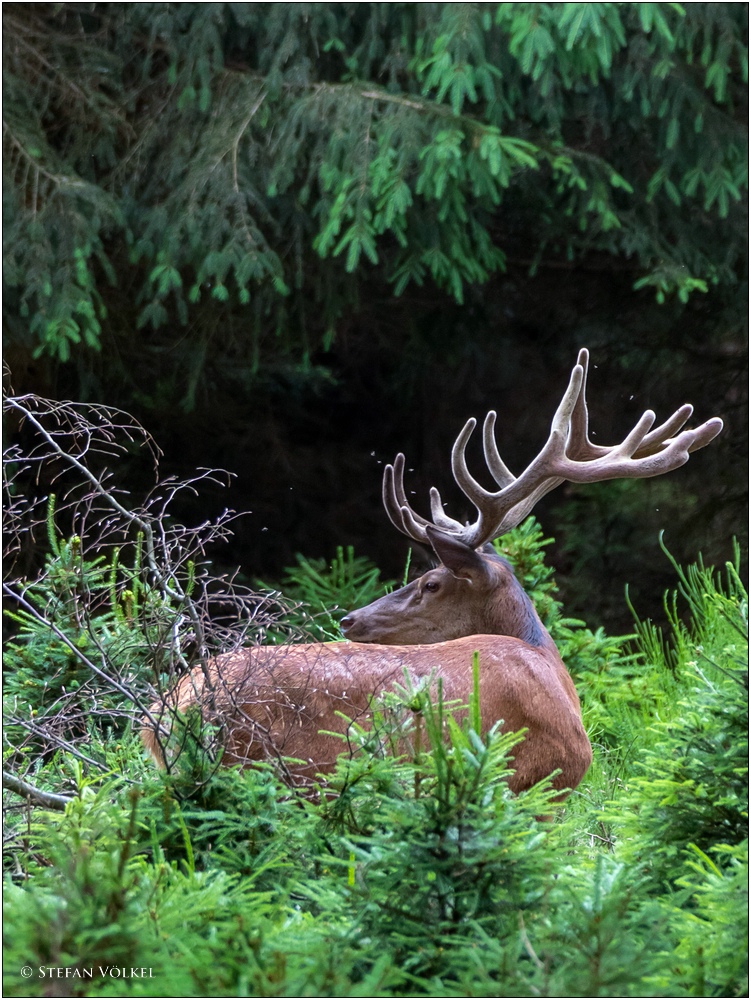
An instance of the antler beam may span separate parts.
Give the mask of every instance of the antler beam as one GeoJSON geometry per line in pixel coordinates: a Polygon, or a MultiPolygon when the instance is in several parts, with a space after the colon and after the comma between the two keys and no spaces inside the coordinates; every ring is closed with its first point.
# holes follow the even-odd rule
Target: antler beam
{"type": "Polygon", "coordinates": [[[476,425],[474,417],[467,421],[452,449],[452,470],[455,481],[478,511],[474,523],[465,525],[446,515],[438,490],[430,489],[431,522],[415,513],[408,503],[403,482],[405,458],[400,452],[392,465],[386,466],[383,482],[383,502],[392,523],[407,536],[418,542],[429,542],[426,529],[430,525],[458,538],[475,549],[509,531],[523,520],[542,497],[563,482],[588,483],[620,478],[649,478],[669,472],[685,464],[691,453],[709,444],[722,431],[723,421],[716,416],[692,430],[680,431],[694,410],[690,404],[683,405],[661,425],[654,429],[655,413],[648,409],[620,444],[607,447],[593,444],[589,439],[586,388],[589,353],[583,348],[572,371],[569,383],[552,421],[550,435],[544,447],[520,476],[515,477],[502,460],[495,439],[496,411],[490,411],[485,418],[483,429],[483,446],[486,465],[499,488],[496,492],[487,491],[471,476],[466,461],[466,446],[476,425]]]}

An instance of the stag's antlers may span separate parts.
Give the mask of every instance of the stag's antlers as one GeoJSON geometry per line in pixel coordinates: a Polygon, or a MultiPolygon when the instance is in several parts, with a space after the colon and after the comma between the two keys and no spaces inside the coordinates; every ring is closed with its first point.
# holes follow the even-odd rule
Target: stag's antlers
{"type": "Polygon", "coordinates": [[[465,525],[445,514],[438,489],[430,489],[431,522],[415,513],[408,504],[403,482],[405,458],[400,452],[393,465],[386,466],[383,483],[383,501],[392,523],[407,536],[418,542],[429,542],[426,528],[431,525],[475,548],[509,531],[526,517],[541,497],[563,482],[581,483],[620,478],[647,478],[669,472],[684,464],[691,453],[709,444],[722,431],[723,421],[714,417],[695,429],[680,431],[694,410],[690,404],[683,405],[660,426],[651,431],[656,414],[648,409],[620,444],[608,447],[592,444],[588,434],[588,413],[585,393],[589,355],[587,349],[581,349],[569,383],[552,421],[550,436],[541,451],[519,477],[514,477],[501,458],[494,435],[496,412],[490,410],[483,423],[483,447],[487,467],[500,489],[494,493],[485,489],[470,475],[465,458],[466,445],[476,425],[475,418],[469,419],[457,438],[452,450],[452,470],[455,481],[477,509],[478,515],[474,523],[465,525]]]}

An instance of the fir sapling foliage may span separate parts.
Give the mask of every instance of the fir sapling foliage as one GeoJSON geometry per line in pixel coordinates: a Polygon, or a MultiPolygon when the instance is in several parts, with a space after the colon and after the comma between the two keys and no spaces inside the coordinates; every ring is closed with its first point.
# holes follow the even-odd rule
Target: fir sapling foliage
{"type": "MultiPolygon", "coordinates": [[[[138,550],[138,531],[100,551],[93,504],[68,509],[62,499],[56,517],[81,509],[74,538],[53,533],[52,551],[38,578],[10,583],[18,629],[8,651],[8,696],[14,709],[6,733],[6,761],[32,786],[68,794],[52,815],[32,795],[6,796],[5,989],[7,995],[134,996],[747,996],[744,918],[747,907],[747,597],[733,561],[722,576],[702,565],[680,571],[672,632],[660,638],[649,625],[637,622],[633,646],[562,618],[539,527],[532,519],[504,538],[504,546],[574,669],[596,752],[591,772],[562,806],[546,782],[517,797],[506,784],[518,734],[480,736],[477,691],[456,722],[450,706],[404,684],[375,704],[373,727],[352,727],[353,755],[345,754],[326,785],[302,795],[289,789],[270,765],[246,770],[218,767],[200,717],[185,719],[185,731],[195,736],[169,774],[155,771],[131,726],[149,681],[166,682],[192,662],[194,647],[229,648],[276,628],[268,596],[231,603],[239,633],[230,627],[226,603],[203,605],[202,559],[182,555],[180,527],[168,552],[138,550]],[[149,968],[148,979],[83,978],[84,969],[149,968]],[[39,978],[38,968],[70,969],[68,979],[39,978]]],[[[348,606],[379,587],[374,569],[351,554],[337,558],[333,571],[302,561],[294,570],[308,613],[348,606]]],[[[160,522],[147,504],[135,513],[158,541],[160,522]]],[[[47,499],[26,522],[46,532],[47,499]]],[[[45,409],[25,402],[42,425],[45,409]]],[[[60,438],[48,431],[45,454],[60,438]]],[[[97,504],[107,499],[88,479],[97,504]]]]}

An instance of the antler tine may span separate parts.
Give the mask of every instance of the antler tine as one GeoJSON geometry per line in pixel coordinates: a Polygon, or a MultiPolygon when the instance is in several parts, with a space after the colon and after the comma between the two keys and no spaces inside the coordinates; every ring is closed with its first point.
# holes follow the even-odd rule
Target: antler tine
{"type": "Polygon", "coordinates": [[[634,457],[641,458],[660,450],[665,444],[686,422],[693,413],[693,406],[689,404],[684,404],[662,424],[648,433],[635,453],[634,457]]]}
{"type": "MultiPolygon", "coordinates": [[[[564,481],[564,477],[558,474],[557,466],[565,454],[571,434],[571,427],[574,415],[578,413],[586,428],[586,407],[581,412],[580,403],[584,389],[588,352],[582,349],[571,374],[568,386],[554,415],[548,440],[536,457],[518,478],[511,476],[511,481],[495,494],[484,492],[486,502],[476,525],[476,541],[471,542],[476,546],[505,533],[520,523],[542,497],[564,481]]],[[[478,503],[474,497],[470,497],[477,507],[478,503]]]]}
{"type": "Polygon", "coordinates": [[[448,531],[453,534],[460,534],[465,530],[465,526],[445,513],[439,491],[434,486],[430,490],[430,498],[431,512],[434,526],[448,531]]]}
{"type": "MultiPolygon", "coordinates": [[[[478,517],[474,523],[463,528],[460,539],[472,547],[478,547],[491,539],[499,521],[497,501],[503,490],[497,493],[489,492],[477,482],[469,471],[466,461],[466,446],[476,425],[476,419],[470,418],[464,426],[454,444],[451,457],[452,473],[457,484],[478,511],[478,517]]],[[[484,448],[486,455],[490,452],[493,464],[492,471],[496,481],[506,479],[506,489],[516,481],[501,459],[493,436],[491,446],[489,440],[493,430],[495,414],[491,411],[486,418],[484,430],[484,448]]],[[[503,482],[497,483],[503,487],[503,482]]]]}
{"type": "Polygon", "coordinates": [[[483,449],[487,466],[497,484],[501,489],[512,483],[516,477],[512,474],[503,461],[498,450],[495,438],[495,431],[496,411],[490,410],[486,416],[483,427],[483,449]]]}
{"type": "MultiPolygon", "coordinates": [[[[657,415],[651,410],[646,410],[621,443],[606,450],[609,455],[631,458],[640,450],[647,434],[654,423],[657,415]]],[[[603,461],[606,456],[596,461],[603,461]]]]}
{"type": "Polygon", "coordinates": [[[429,522],[412,513],[407,500],[403,480],[405,457],[403,453],[399,453],[396,457],[393,465],[389,464],[385,467],[382,488],[382,497],[384,506],[391,521],[397,529],[415,541],[422,542],[428,542],[425,527],[429,522]]]}
{"type": "Polygon", "coordinates": [[[584,351],[579,353],[584,355],[584,364],[577,362],[572,371],[569,383],[551,423],[551,432],[548,440],[539,455],[546,453],[546,449],[558,451],[560,447],[559,441],[565,447],[570,435],[574,414],[578,413],[577,404],[583,407],[586,422],[587,411],[583,395],[585,387],[586,365],[588,357],[588,352],[584,351]]]}
{"type": "Polygon", "coordinates": [[[577,364],[581,366],[583,371],[581,388],[572,415],[569,433],[569,439],[566,450],[570,457],[583,460],[589,460],[597,458],[607,453],[608,448],[594,444],[589,440],[588,431],[588,409],[586,401],[586,389],[589,359],[589,351],[584,347],[578,352],[577,364]]]}
{"type": "Polygon", "coordinates": [[[452,473],[456,482],[468,498],[477,506],[477,501],[493,495],[487,491],[474,479],[469,471],[466,461],[466,446],[473,432],[477,422],[475,418],[470,418],[465,424],[455,441],[452,449],[451,458],[452,473]]]}
{"type": "Polygon", "coordinates": [[[689,444],[687,449],[689,454],[704,447],[717,437],[722,430],[724,425],[723,421],[720,417],[711,418],[694,430],[689,432],[684,432],[692,435],[692,440],[689,444]]]}
{"type": "MultiPolygon", "coordinates": [[[[687,454],[693,453],[711,442],[721,431],[724,425],[721,418],[712,418],[692,430],[683,431],[677,437],[673,437],[687,421],[693,413],[693,406],[685,403],[662,424],[645,435],[631,456],[635,460],[661,454],[676,440],[680,439],[686,442],[687,454]]],[[[648,415],[654,419],[653,411],[647,410],[631,433],[630,438],[648,415]]],[[[617,448],[603,449],[603,454],[613,453],[617,448]]],[[[617,446],[618,451],[623,450],[623,446],[617,446]]]]}

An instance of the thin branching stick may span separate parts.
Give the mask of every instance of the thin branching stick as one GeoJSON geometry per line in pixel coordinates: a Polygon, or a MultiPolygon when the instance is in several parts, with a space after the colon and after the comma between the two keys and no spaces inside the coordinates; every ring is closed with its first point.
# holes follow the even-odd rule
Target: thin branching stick
{"type": "Polygon", "coordinates": [[[73,801],[73,797],[44,791],[3,770],[2,775],[3,787],[27,800],[32,805],[50,809],[64,811],[69,802],[73,801]]]}

